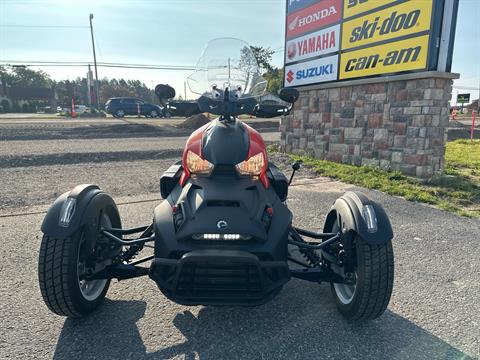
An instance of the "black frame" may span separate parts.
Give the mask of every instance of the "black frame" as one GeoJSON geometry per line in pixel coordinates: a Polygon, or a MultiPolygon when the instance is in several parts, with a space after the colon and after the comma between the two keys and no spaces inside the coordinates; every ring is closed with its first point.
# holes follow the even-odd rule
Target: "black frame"
{"type": "MultiPolygon", "coordinates": [[[[305,249],[313,250],[320,250],[328,245],[346,239],[341,233],[318,233],[292,226],[289,233],[289,244],[305,249]],[[306,241],[302,236],[319,240],[322,240],[319,242],[306,241]]],[[[113,279],[122,280],[145,276],[149,274],[149,267],[137,266],[153,259],[155,255],[150,255],[127,264],[123,263],[115,263],[98,272],[85,277],[86,280],[103,279],[113,279]]],[[[102,235],[116,245],[128,246],[140,244],[144,244],[154,241],[155,237],[152,224],[138,227],[125,229],[111,228],[101,230],[102,235]],[[135,234],[140,234],[137,238],[126,240],[122,239],[122,235],[132,235],[135,234]]],[[[300,269],[290,269],[290,276],[308,281],[317,282],[325,281],[335,283],[352,283],[352,278],[345,277],[324,266],[313,266],[289,257],[288,260],[303,267],[300,269]]],[[[345,261],[346,265],[352,261],[345,261]]]]}

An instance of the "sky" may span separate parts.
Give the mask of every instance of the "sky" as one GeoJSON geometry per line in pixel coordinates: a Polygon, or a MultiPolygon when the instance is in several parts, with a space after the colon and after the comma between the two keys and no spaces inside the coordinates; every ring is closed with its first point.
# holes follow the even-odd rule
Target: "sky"
{"type": "MultiPolygon", "coordinates": [[[[257,46],[269,47],[276,51],[273,58],[274,65],[283,66],[285,0],[81,0],[0,0],[0,61],[16,60],[25,61],[64,61],[93,62],[89,23],[89,14],[94,13],[93,23],[98,62],[105,62],[194,66],[207,42],[217,37],[235,37],[257,46]]],[[[453,93],[471,93],[472,98],[478,98],[478,90],[461,89],[465,86],[478,89],[480,82],[480,0],[460,0],[452,70],[461,74],[461,78],[455,81],[453,93]]],[[[191,71],[177,71],[109,68],[98,67],[98,77],[139,79],[152,89],[157,83],[167,83],[175,87],[178,93],[184,93],[184,81],[191,71]]],[[[86,77],[86,67],[42,67],[54,80],[73,79],[79,76],[86,77]]],[[[194,98],[187,88],[187,98],[194,98]]]]}

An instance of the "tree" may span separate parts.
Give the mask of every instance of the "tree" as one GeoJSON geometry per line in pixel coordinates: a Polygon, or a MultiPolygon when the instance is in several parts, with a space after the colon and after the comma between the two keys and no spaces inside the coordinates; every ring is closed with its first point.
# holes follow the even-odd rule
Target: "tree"
{"type": "Polygon", "coordinates": [[[10,84],[12,76],[12,75],[5,66],[0,66],[0,80],[2,83],[3,85],[3,82],[10,84]]]}
{"type": "MultiPolygon", "coordinates": [[[[70,80],[52,81],[48,74],[40,70],[35,70],[24,67],[10,67],[0,66],[0,82],[4,82],[13,87],[54,87],[57,98],[62,105],[66,107],[70,106],[72,98],[74,99],[76,104],[89,104],[88,94],[87,79],[83,77],[78,77],[74,80],[70,80]]],[[[100,103],[105,103],[110,97],[135,97],[140,98],[146,101],[153,101],[158,102],[153,90],[148,88],[145,84],[138,80],[112,79],[103,78],[99,82],[99,89],[100,103]]]]}
{"type": "Polygon", "coordinates": [[[259,66],[266,70],[268,72],[270,72],[274,70],[273,66],[271,64],[272,56],[274,53],[274,49],[273,51],[270,47],[264,48],[260,46],[250,46],[251,49],[254,55],[259,66]]]}
{"type": "Polygon", "coordinates": [[[4,80],[8,85],[18,87],[50,87],[53,83],[48,74],[47,74],[40,70],[36,70],[30,69],[25,66],[0,66],[0,79],[3,83],[4,80]]]}
{"type": "Polygon", "coordinates": [[[268,82],[267,87],[267,91],[274,94],[278,94],[279,90],[282,88],[283,82],[284,72],[284,68],[274,68],[272,71],[264,75],[264,77],[267,81],[268,82]]]}
{"type": "Polygon", "coordinates": [[[52,85],[52,81],[49,75],[40,70],[34,70],[27,67],[21,66],[12,67],[11,73],[12,75],[10,79],[10,85],[20,87],[49,87],[52,85]]]}
{"type": "Polygon", "coordinates": [[[251,46],[254,55],[259,66],[266,70],[266,73],[262,75],[267,81],[267,91],[271,93],[277,94],[281,88],[283,83],[283,79],[284,69],[280,68],[273,67],[271,64],[272,56],[275,52],[269,48],[265,48],[258,46],[251,46]]]}

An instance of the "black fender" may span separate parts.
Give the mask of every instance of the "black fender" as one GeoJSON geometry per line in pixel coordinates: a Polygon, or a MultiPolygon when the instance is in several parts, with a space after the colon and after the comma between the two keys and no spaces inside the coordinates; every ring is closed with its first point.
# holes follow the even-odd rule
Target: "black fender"
{"type": "Polygon", "coordinates": [[[92,239],[96,239],[98,233],[100,218],[103,211],[107,212],[112,223],[112,228],[121,228],[121,222],[118,210],[116,205],[112,198],[107,194],[100,190],[98,186],[89,184],[85,184],[77,186],[70,191],[59,196],[52,205],[48,211],[42,223],[41,230],[45,235],[59,239],[64,239],[70,237],[81,228],[84,227],[87,232],[87,238],[92,239]],[[68,226],[60,225],[59,221],[63,205],[68,198],[75,199],[75,208],[68,226]]]}
{"type": "Polygon", "coordinates": [[[324,232],[331,232],[334,221],[338,219],[342,233],[353,231],[361,237],[368,243],[372,245],[377,245],[385,243],[392,240],[393,236],[393,230],[388,216],[382,206],[371,200],[363,194],[356,192],[347,192],[335,201],[326,219],[324,227],[324,232]],[[377,231],[369,230],[366,222],[362,214],[365,205],[370,205],[373,209],[375,213],[377,222],[377,231]]]}

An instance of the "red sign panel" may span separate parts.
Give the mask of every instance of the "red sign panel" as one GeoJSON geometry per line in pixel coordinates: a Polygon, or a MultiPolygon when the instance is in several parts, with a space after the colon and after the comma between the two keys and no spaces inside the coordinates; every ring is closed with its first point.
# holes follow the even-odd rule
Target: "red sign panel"
{"type": "Polygon", "coordinates": [[[320,28],[329,25],[338,21],[341,19],[341,0],[324,0],[306,8],[288,15],[287,20],[287,38],[291,38],[320,28]]]}

